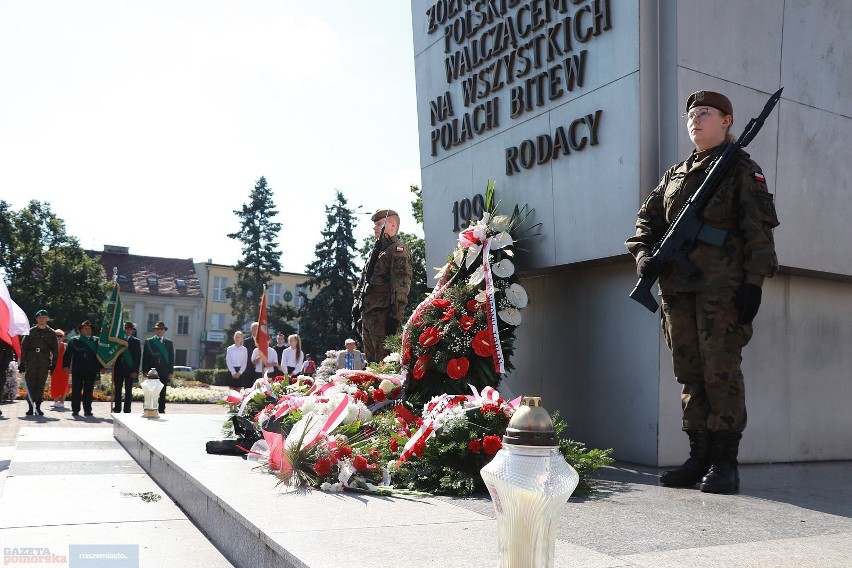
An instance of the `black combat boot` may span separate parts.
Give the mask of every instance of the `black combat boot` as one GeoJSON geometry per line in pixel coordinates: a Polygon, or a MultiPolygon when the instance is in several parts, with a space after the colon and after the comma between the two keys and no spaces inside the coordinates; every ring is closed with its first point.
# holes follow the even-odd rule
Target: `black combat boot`
{"type": "Polygon", "coordinates": [[[738,464],[737,459],[739,442],[742,436],[742,432],[721,431],[723,432],[711,432],[711,439],[712,464],[708,474],[701,479],[700,491],[710,493],[734,493],[738,491],[739,485],[738,464]]]}
{"type": "Polygon", "coordinates": [[[690,487],[701,481],[710,468],[711,460],[710,433],[706,430],[686,430],[690,443],[690,456],[683,465],[677,468],[663,472],[660,478],[660,484],[671,487],[690,487]]]}
{"type": "Polygon", "coordinates": [[[32,404],[32,403],[27,400],[28,408],[28,409],[25,413],[26,416],[33,416],[34,414],[34,408],[32,404]]]}

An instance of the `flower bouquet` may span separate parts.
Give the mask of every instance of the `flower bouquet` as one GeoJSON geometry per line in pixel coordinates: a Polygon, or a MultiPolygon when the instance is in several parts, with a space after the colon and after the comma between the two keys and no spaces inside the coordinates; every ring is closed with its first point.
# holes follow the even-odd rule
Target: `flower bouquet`
{"type": "Polygon", "coordinates": [[[511,359],[516,329],[522,322],[521,310],[528,305],[528,295],[518,280],[514,263],[517,242],[535,235],[540,223],[526,228],[526,223],[535,210],[516,207],[511,215],[499,215],[494,198],[494,181],[487,185],[483,218],[474,222],[460,233],[456,248],[437,275],[439,283],[431,294],[417,306],[403,328],[401,342],[401,361],[406,370],[409,393],[418,393],[423,400],[442,393],[468,393],[468,384],[479,390],[487,386],[497,387],[505,373],[512,369],[511,359]]]}

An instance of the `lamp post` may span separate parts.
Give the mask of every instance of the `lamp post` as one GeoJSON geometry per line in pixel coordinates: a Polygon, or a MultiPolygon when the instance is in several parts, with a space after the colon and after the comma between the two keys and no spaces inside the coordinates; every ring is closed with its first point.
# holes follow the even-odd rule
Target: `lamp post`
{"type": "Polygon", "coordinates": [[[497,513],[499,560],[500,568],[553,568],[556,530],[561,509],[579,483],[579,475],[565,460],[559,451],[559,445],[549,413],[540,405],[540,397],[524,397],[520,407],[514,414],[503,438],[503,446],[491,462],[480,471],[497,513]]]}
{"type": "Polygon", "coordinates": [[[143,391],[144,398],[143,405],[143,417],[153,419],[159,418],[158,405],[159,394],[163,388],[163,384],[159,378],[158,372],[152,368],[147,374],[146,380],[142,383],[141,387],[143,391]]]}

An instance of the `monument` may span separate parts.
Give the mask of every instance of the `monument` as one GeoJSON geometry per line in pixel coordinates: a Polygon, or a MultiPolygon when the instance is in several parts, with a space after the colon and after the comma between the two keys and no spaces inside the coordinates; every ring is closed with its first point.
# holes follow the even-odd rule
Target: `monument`
{"type": "Polygon", "coordinates": [[[633,262],[622,242],[634,232],[635,213],[667,167],[687,156],[691,147],[681,115],[687,94],[702,88],[726,93],[734,103],[734,133],[759,113],[770,94],[784,86],[783,98],[748,151],[763,168],[782,223],[775,235],[782,272],[767,282],[754,338],[743,354],[750,422],[739,455],[744,462],[852,459],[852,416],[843,410],[852,396],[850,341],[852,337],[852,256],[849,251],[852,161],[843,158],[852,135],[852,94],[843,85],[852,57],[852,3],[775,2],[730,4],[719,0],[696,2],[617,0],[412,0],[420,148],[428,267],[442,265],[459,232],[481,214],[486,181],[496,179],[498,198],[506,205],[529,203],[535,210],[543,234],[530,243],[521,279],[531,298],[516,345],[515,370],[503,385],[517,393],[539,393],[568,420],[571,436],[593,447],[614,447],[616,458],[652,465],[678,464],[687,448],[680,430],[679,387],[673,376],[669,351],[660,333],[659,318],[626,297],[636,280],[633,262]]]}

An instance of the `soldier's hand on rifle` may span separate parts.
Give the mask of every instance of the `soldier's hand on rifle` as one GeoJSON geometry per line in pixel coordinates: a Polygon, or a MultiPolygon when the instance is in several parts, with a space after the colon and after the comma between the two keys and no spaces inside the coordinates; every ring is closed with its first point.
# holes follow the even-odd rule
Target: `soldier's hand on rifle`
{"type": "Polygon", "coordinates": [[[637,274],[640,278],[651,277],[655,278],[659,275],[660,271],[657,263],[653,262],[653,258],[651,254],[646,254],[639,257],[637,261],[637,274]]]}

